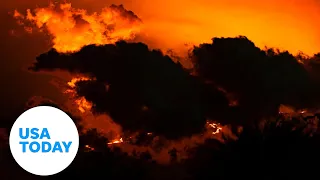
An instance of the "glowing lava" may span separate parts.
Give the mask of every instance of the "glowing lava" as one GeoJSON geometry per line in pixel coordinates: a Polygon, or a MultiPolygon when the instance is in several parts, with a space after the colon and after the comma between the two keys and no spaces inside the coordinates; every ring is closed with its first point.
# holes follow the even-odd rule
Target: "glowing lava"
{"type": "Polygon", "coordinates": [[[114,144],[116,144],[123,143],[123,139],[121,137],[120,139],[116,139],[108,143],[109,145],[114,144]]]}
{"type": "Polygon", "coordinates": [[[222,127],[218,124],[217,123],[213,123],[207,122],[209,126],[210,126],[212,130],[212,134],[217,134],[221,132],[222,131],[222,127]]]}

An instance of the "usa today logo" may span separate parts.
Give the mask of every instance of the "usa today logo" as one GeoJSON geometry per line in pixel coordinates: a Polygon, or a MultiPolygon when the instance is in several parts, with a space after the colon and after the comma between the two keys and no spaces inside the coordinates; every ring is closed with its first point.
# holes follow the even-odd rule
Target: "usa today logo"
{"type": "Polygon", "coordinates": [[[72,119],[64,112],[57,108],[46,106],[39,106],[29,109],[20,115],[13,125],[10,133],[9,142],[11,152],[16,162],[25,170],[35,175],[46,176],[57,174],[67,168],[73,161],[77,153],[79,145],[79,137],[77,128],[72,119]]]}

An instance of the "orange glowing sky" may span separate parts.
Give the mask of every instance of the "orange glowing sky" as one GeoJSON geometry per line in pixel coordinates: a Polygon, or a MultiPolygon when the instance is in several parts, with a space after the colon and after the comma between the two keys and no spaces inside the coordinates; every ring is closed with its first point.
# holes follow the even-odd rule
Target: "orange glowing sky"
{"type": "Polygon", "coordinates": [[[210,42],[211,37],[216,36],[231,36],[244,35],[255,42],[259,46],[279,47],[281,49],[287,49],[295,54],[300,50],[308,54],[314,53],[320,51],[320,1],[314,0],[233,0],[157,0],[150,1],[144,0],[113,0],[109,1],[95,0],[80,0],[76,1],[72,1],[75,5],[95,10],[111,3],[123,3],[126,8],[132,10],[144,21],[146,33],[152,38],[155,46],[160,47],[175,48],[185,43],[193,43],[210,42]]]}
{"type": "MultiPolygon", "coordinates": [[[[144,21],[144,31],[149,37],[148,43],[152,46],[158,48],[174,48],[183,47],[183,44],[196,44],[204,42],[209,42],[213,36],[231,36],[244,35],[255,42],[258,46],[278,47],[281,49],[286,49],[294,53],[300,50],[308,54],[318,52],[320,48],[320,21],[320,3],[315,0],[246,0],[239,1],[237,0],[173,0],[155,0],[151,1],[143,0],[71,0],[73,7],[78,7],[86,9],[90,11],[100,11],[103,7],[108,6],[113,3],[118,4],[123,4],[125,8],[131,10],[139,16],[144,21]]],[[[44,4],[44,1],[37,0],[29,1],[14,0],[6,3],[14,7],[33,8],[38,4],[44,4]],[[42,3],[35,3],[37,1],[42,3]]]]}

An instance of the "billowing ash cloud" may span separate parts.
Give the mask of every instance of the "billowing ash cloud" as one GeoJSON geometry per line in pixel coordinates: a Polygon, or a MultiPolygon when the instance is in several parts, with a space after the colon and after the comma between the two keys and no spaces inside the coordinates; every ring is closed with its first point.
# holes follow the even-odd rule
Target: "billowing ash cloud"
{"type": "Polygon", "coordinates": [[[30,69],[34,71],[58,69],[76,73],[81,73],[91,76],[94,80],[77,82],[77,93],[93,103],[93,110],[97,113],[108,113],[116,123],[120,124],[124,130],[136,131],[141,129],[163,135],[169,138],[176,138],[200,132],[204,126],[206,119],[212,119],[227,123],[240,123],[256,121],[263,117],[271,116],[277,114],[280,103],[296,106],[308,107],[316,98],[311,98],[316,89],[305,67],[293,56],[287,52],[276,52],[270,49],[266,51],[261,50],[245,37],[236,38],[214,38],[212,44],[202,44],[194,49],[191,55],[196,67],[197,76],[190,75],[180,64],[174,63],[170,57],[163,55],[160,51],[150,50],[145,44],[120,41],[115,44],[109,44],[102,46],[89,45],[83,48],[78,52],[70,54],[61,54],[53,49],[47,53],[40,55],[35,63],[30,69]],[[237,106],[230,106],[230,93],[237,102],[237,106]]]}
{"type": "Polygon", "coordinates": [[[245,120],[255,120],[264,117],[277,114],[280,104],[289,104],[296,107],[303,108],[313,106],[316,101],[319,100],[316,89],[320,89],[316,85],[317,82],[313,81],[305,65],[297,60],[298,59],[288,52],[281,52],[272,49],[262,50],[255,46],[253,42],[241,36],[237,38],[213,38],[212,44],[202,44],[194,49],[192,53],[192,57],[195,63],[198,75],[208,81],[214,82],[215,84],[224,88],[227,92],[235,94],[238,100],[240,113],[237,119],[248,118],[245,120]]]}
{"type": "Polygon", "coordinates": [[[200,132],[203,128],[206,120],[205,115],[206,109],[201,106],[206,102],[202,102],[203,93],[210,93],[215,95],[205,97],[217,102],[220,107],[217,111],[223,110],[222,106],[225,104],[224,108],[228,108],[228,102],[221,92],[217,91],[211,91],[202,87],[201,84],[178,64],[174,63],[170,57],[163,55],[160,51],[150,50],[145,44],[139,43],[128,43],[121,41],[114,44],[110,44],[102,46],[89,45],[83,48],[78,52],[70,54],[60,54],[53,49],[47,53],[40,55],[32,68],[33,71],[59,69],[73,72],[86,74],[93,77],[96,80],[77,82],[77,93],[93,103],[93,110],[98,113],[107,113],[112,117],[115,122],[120,124],[124,130],[130,130],[135,131],[139,130],[150,131],[155,133],[164,135],[168,138],[175,138],[200,132]]]}

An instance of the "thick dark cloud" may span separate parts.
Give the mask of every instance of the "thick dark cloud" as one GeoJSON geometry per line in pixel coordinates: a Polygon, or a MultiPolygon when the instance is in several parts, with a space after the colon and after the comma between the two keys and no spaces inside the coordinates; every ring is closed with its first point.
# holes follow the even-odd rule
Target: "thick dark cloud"
{"type": "Polygon", "coordinates": [[[212,44],[202,44],[194,48],[191,56],[196,68],[197,76],[193,76],[179,64],[173,62],[171,58],[156,50],[151,50],[143,43],[129,43],[122,41],[112,44],[101,46],[90,45],[83,48],[78,52],[70,54],[60,54],[53,49],[47,53],[40,55],[35,63],[30,69],[34,71],[58,69],[76,73],[83,73],[96,79],[94,80],[78,82],[76,90],[79,96],[83,96],[94,104],[93,109],[96,113],[107,113],[126,130],[141,130],[150,131],[173,138],[190,135],[201,131],[206,119],[213,119],[224,123],[249,124],[264,117],[276,115],[280,104],[285,104],[300,107],[310,107],[318,98],[314,96],[318,89],[304,65],[298,62],[294,56],[287,52],[279,52],[271,49],[264,51],[255,46],[251,41],[244,37],[236,38],[214,38],[212,44]],[[238,106],[229,106],[231,93],[238,102],[238,106]]]}
{"type": "Polygon", "coordinates": [[[241,36],[237,38],[214,38],[211,44],[203,44],[193,49],[192,57],[195,63],[198,75],[208,81],[212,81],[217,85],[225,89],[227,92],[235,94],[239,102],[239,109],[241,113],[238,119],[243,118],[247,120],[254,120],[267,116],[274,115],[278,112],[278,108],[280,104],[292,105],[296,107],[307,107],[311,106],[315,99],[315,82],[312,82],[310,75],[303,64],[298,62],[297,58],[288,52],[281,52],[272,49],[262,50],[255,46],[253,42],[241,36]]]}
{"type": "Polygon", "coordinates": [[[228,102],[221,92],[202,88],[199,82],[178,64],[174,63],[169,57],[164,55],[159,51],[153,50],[149,50],[145,44],[139,43],[128,43],[121,41],[113,45],[96,46],[92,45],[84,47],[81,51],[71,54],[60,54],[53,50],[38,57],[36,62],[32,68],[33,71],[62,69],[67,71],[86,74],[95,78],[97,80],[79,82],[77,85],[77,91],[80,96],[83,96],[94,104],[93,110],[99,113],[108,113],[116,122],[121,124],[125,130],[141,130],[150,131],[167,136],[169,138],[174,138],[200,132],[204,126],[206,118],[202,100],[203,93],[216,94],[211,97],[206,95],[205,97],[218,102],[219,106],[225,105],[224,108],[228,108],[228,102]]]}

